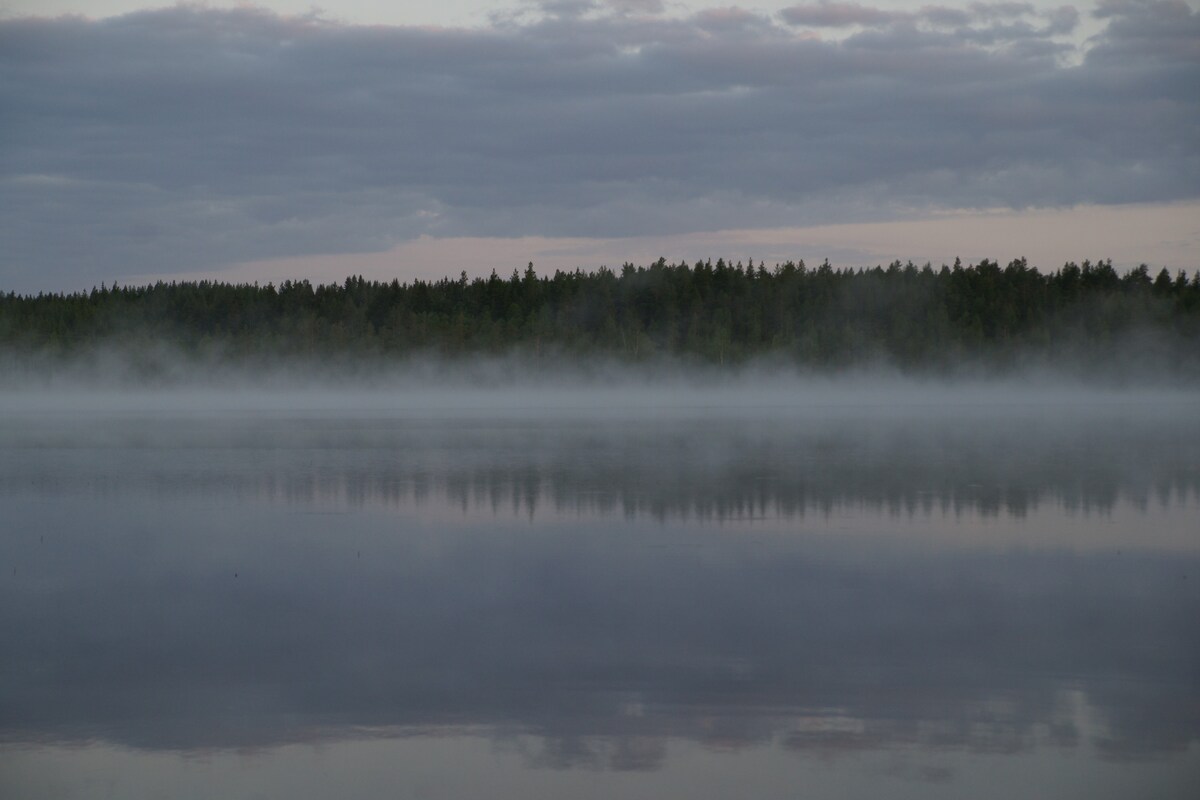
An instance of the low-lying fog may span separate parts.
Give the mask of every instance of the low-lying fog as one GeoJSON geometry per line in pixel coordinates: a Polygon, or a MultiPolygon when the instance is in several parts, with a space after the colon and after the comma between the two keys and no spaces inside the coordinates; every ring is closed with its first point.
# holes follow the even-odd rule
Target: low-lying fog
{"type": "Polygon", "coordinates": [[[696,417],[714,414],[728,418],[878,418],[897,416],[1085,415],[1120,407],[1144,415],[1187,415],[1200,407],[1200,386],[1160,381],[1083,381],[1039,369],[993,377],[971,370],[957,377],[904,375],[891,369],[855,370],[835,374],[799,372],[793,367],[763,364],[731,369],[666,362],[629,366],[605,362],[536,364],[517,358],[449,362],[414,361],[398,367],[338,372],[327,369],[265,368],[261,371],[184,369],[164,378],[137,378],[126,368],[8,372],[0,382],[0,413],[19,415],[57,413],[303,413],[552,418],[696,417]]]}

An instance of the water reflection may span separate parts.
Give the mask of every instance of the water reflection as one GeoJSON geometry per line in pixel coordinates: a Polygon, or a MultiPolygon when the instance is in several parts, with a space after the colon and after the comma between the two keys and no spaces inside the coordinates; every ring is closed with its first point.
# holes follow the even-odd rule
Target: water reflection
{"type": "Polygon", "coordinates": [[[1122,502],[1141,509],[1200,502],[1200,425],[1191,420],[1119,415],[1115,417],[994,417],[986,419],[736,420],[517,421],[299,418],[287,420],[182,418],[155,419],[27,420],[0,428],[0,493],[67,492],[228,495],[272,501],[403,508],[430,503],[493,513],[508,511],[533,516],[540,511],[723,520],[827,514],[848,506],[893,514],[974,513],[986,516],[1029,514],[1048,502],[1070,511],[1107,513],[1122,502]]]}
{"type": "Polygon", "coordinates": [[[723,531],[631,526],[616,536],[599,528],[415,527],[360,513],[338,517],[237,509],[177,508],[170,504],[16,503],[0,631],[23,647],[5,649],[3,720],[7,738],[108,739],[144,748],[263,746],[362,727],[489,725],[561,740],[560,762],[593,757],[575,741],[585,737],[689,737],[730,748],[782,737],[794,748],[877,747],[899,742],[1004,751],[1044,740],[1068,745],[1086,734],[1114,758],[1180,750],[1199,735],[1197,685],[1200,560],[1194,553],[931,552],[834,540],[746,538],[723,531]],[[1063,703],[1079,691],[1104,724],[1085,734],[1063,703]],[[814,730],[812,719],[842,721],[814,730]]]}
{"type": "MultiPolygon", "coordinates": [[[[1194,780],[1200,736],[1200,542],[1196,538],[1200,435],[1178,423],[969,425],[939,422],[849,426],[690,423],[602,426],[310,419],[273,422],[181,419],[70,426],[5,425],[0,470],[6,534],[0,542],[0,692],[0,737],[9,744],[103,743],[149,752],[217,752],[369,738],[428,740],[451,733],[483,736],[530,767],[652,773],[668,770],[677,747],[692,744],[720,753],[779,752],[769,769],[786,771],[798,759],[884,752],[1004,756],[1063,751],[1108,764],[1159,763],[1172,790],[1194,780]],[[989,538],[999,522],[1026,533],[1017,547],[989,538]],[[942,539],[900,535],[896,513],[916,532],[946,525],[942,539]],[[1064,538],[1073,507],[1092,546],[1064,538]]],[[[960,768],[917,758],[879,778],[954,784],[960,768]]]]}

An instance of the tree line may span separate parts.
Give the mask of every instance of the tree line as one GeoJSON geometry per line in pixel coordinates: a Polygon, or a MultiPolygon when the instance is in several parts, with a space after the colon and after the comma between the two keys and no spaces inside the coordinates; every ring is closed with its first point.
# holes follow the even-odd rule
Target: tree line
{"type": "Polygon", "coordinates": [[[1200,373],[1200,274],[1152,272],[1144,265],[1120,275],[1109,260],[1073,262],[1046,274],[1022,260],[934,266],[896,262],[872,268],[809,267],[802,261],[774,265],[706,261],[671,263],[662,259],[650,265],[537,274],[532,263],[509,276],[385,282],[352,277],[339,284],[314,285],[306,280],[260,285],[206,281],[99,287],[82,293],[0,294],[0,347],[11,353],[76,355],[100,344],[162,342],[195,354],[215,346],[227,359],[385,357],[431,354],[447,357],[520,351],[531,356],[604,356],[639,362],[665,356],[734,365],[769,354],[808,367],[834,369],[883,360],[907,369],[938,369],[967,359],[1003,368],[1035,354],[1099,365],[1119,349],[1149,347],[1173,369],[1200,373]]]}

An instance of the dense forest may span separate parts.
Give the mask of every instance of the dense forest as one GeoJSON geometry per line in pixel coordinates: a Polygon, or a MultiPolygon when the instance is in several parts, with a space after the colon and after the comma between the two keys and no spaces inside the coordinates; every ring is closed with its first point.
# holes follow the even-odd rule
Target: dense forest
{"type": "Polygon", "coordinates": [[[101,286],[88,292],[36,295],[0,294],[0,349],[18,360],[29,355],[77,357],[102,346],[168,345],[191,354],[219,352],[221,359],[249,363],[298,357],[325,361],[434,354],[445,357],[521,352],[533,359],[598,355],[635,362],[667,357],[725,365],[769,355],[820,370],[883,362],[914,371],[945,369],[966,361],[1003,369],[1037,360],[1100,367],[1119,352],[1152,358],[1175,375],[1200,375],[1200,272],[1152,273],[1145,265],[1121,275],[1109,261],[1073,263],[1044,274],[1020,258],[1003,267],[995,261],[936,267],[895,262],[884,268],[836,269],[830,265],[730,263],[724,260],[671,264],[662,259],[649,266],[537,274],[532,264],[508,277],[377,282],[351,276],[341,284],[313,285],[307,281],[248,286],[206,281],[165,283],[136,287],[101,286]]]}

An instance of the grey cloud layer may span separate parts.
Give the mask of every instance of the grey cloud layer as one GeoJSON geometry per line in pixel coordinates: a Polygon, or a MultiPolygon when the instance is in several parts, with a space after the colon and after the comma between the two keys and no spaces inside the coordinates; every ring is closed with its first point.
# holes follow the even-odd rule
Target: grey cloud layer
{"type": "Polygon", "coordinates": [[[973,3],[964,8],[926,5],[915,11],[893,11],[852,3],[823,2],[793,6],[781,11],[781,17],[792,25],[820,28],[919,26],[952,31],[958,36],[971,40],[1005,40],[1042,38],[1069,33],[1074,30],[1079,20],[1078,10],[1066,4],[1048,12],[1038,13],[1032,4],[1017,2],[973,3]],[[1030,22],[1031,18],[1042,24],[1036,25],[1030,22]]]}
{"type": "Polygon", "coordinates": [[[547,7],[533,22],[499,19],[485,29],[378,28],[345,25],[254,10],[163,9],[96,21],[74,18],[0,21],[0,287],[36,283],[39,276],[78,277],[81,286],[119,274],[190,269],[271,256],[378,250],[419,234],[622,236],[878,218],[938,207],[1032,206],[1172,200],[1200,196],[1200,14],[1181,2],[1118,2],[1099,7],[1107,26],[1076,66],[1062,60],[1078,15],[1068,8],[1039,16],[1018,2],[927,9],[910,14],[834,2],[789,9],[774,19],[735,9],[702,12],[684,20],[657,16],[658,3],[622,2],[610,12],[584,2],[547,7]],[[853,24],[840,42],[813,38],[815,29],[853,24]]]}

